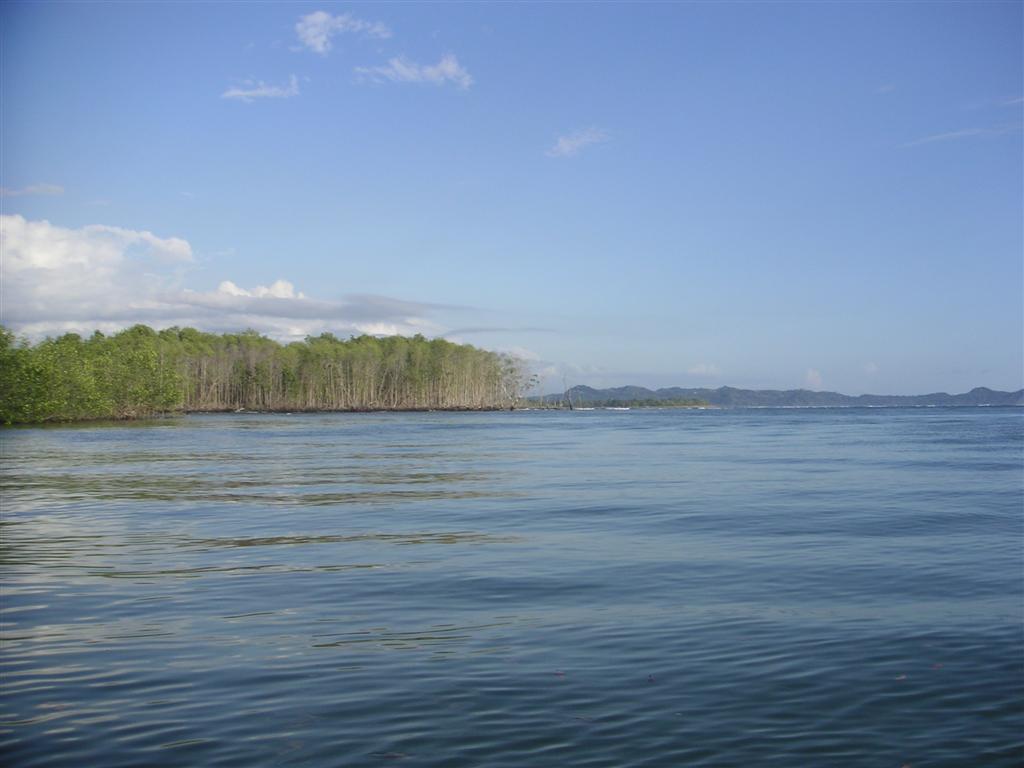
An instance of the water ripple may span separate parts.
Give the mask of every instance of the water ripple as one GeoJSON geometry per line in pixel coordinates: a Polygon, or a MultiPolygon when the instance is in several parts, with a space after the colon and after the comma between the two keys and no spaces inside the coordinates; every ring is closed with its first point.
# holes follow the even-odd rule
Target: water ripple
{"type": "Polygon", "coordinates": [[[1021,577],[1023,413],[1012,409],[826,410],[812,411],[632,411],[627,413],[379,414],[202,416],[153,424],[10,430],[0,434],[4,447],[0,533],[0,754],[13,766],[166,765],[524,766],[1018,766],[1024,753],[1021,577]]]}

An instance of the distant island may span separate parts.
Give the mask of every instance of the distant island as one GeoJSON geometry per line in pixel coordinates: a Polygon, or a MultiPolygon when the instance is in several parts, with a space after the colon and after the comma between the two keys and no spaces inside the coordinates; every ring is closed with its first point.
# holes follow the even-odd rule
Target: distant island
{"type": "Polygon", "coordinates": [[[681,404],[694,405],[704,404],[723,408],[762,407],[845,407],[1010,406],[1024,406],[1024,389],[1013,392],[998,391],[981,387],[962,394],[935,393],[918,395],[877,395],[869,394],[852,396],[834,392],[804,390],[751,390],[723,387],[717,389],[672,387],[653,390],[638,386],[629,386],[601,389],[580,385],[569,389],[565,392],[530,398],[530,403],[562,403],[588,407],[606,407],[610,404],[629,407],[669,407],[681,404]]]}

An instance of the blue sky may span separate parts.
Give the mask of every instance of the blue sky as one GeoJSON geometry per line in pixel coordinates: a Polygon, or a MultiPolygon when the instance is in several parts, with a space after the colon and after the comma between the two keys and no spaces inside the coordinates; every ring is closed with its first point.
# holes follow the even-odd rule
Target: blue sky
{"type": "Polygon", "coordinates": [[[1024,208],[1022,3],[971,3],[403,4],[142,4],[8,3],[2,7],[3,323],[30,336],[142,322],[232,331],[250,326],[282,339],[322,332],[423,333],[520,353],[549,383],[769,387],[895,393],[1024,387],[1024,208]]]}

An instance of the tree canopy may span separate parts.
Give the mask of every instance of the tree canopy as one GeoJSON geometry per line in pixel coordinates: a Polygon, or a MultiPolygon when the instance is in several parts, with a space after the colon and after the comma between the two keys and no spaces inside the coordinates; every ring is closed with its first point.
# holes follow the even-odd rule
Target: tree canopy
{"type": "Polygon", "coordinates": [[[531,383],[530,376],[518,358],[440,339],[363,336],[342,340],[328,333],[285,345],[252,331],[233,334],[214,334],[177,326],[159,331],[138,324],[109,337],[97,331],[86,339],[73,332],[32,345],[0,327],[0,421],[5,424],[92,419],[128,419],[181,411],[277,410],[281,411],[368,410],[493,409],[514,407],[531,383]]]}

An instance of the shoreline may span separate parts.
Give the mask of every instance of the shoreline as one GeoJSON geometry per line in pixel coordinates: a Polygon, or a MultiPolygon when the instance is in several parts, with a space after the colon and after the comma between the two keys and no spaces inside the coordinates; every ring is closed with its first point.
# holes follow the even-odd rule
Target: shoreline
{"type": "Polygon", "coordinates": [[[624,407],[588,406],[579,407],[531,406],[509,408],[499,407],[405,408],[315,409],[210,409],[166,412],[141,416],[89,418],[6,423],[0,425],[0,429],[110,424],[115,425],[145,424],[187,416],[218,415],[290,415],[345,414],[420,413],[489,413],[546,411],[559,412],[687,410],[737,411],[752,410],[917,410],[943,409],[966,410],[982,408],[991,409],[1018,409],[1024,406],[997,404],[963,405],[815,405],[793,406],[722,406],[710,404],[697,406],[645,405],[624,407]]]}
{"type": "Polygon", "coordinates": [[[238,409],[228,408],[179,410],[133,416],[66,419],[53,419],[41,421],[28,421],[0,424],[0,428],[19,427],[64,426],[82,424],[124,424],[150,422],[185,416],[202,415],[279,415],[406,413],[493,413],[523,411],[559,411],[570,412],[648,410],[719,410],[720,406],[708,405],[667,405],[663,406],[649,405],[625,406],[575,406],[571,408],[564,406],[525,405],[512,407],[475,407],[459,406],[440,408],[414,408],[410,407],[380,408],[350,408],[328,409],[321,408],[299,409],[238,409]]]}

